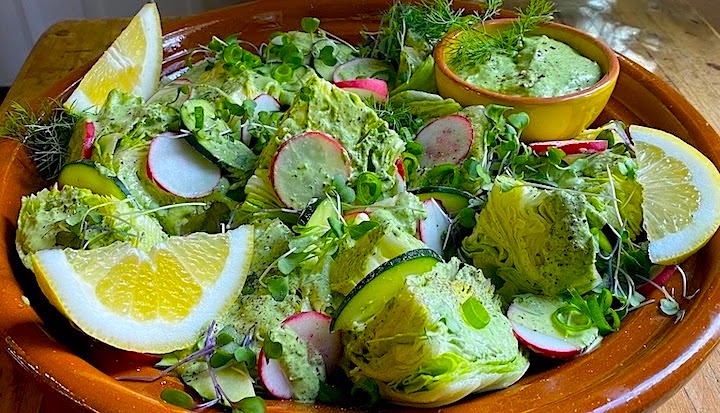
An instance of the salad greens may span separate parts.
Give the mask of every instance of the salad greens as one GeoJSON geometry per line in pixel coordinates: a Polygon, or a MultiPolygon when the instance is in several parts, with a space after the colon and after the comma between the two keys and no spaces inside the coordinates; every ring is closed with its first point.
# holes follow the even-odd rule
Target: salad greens
{"type": "MultiPolygon", "coordinates": [[[[385,401],[412,406],[441,406],[473,393],[508,387],[529,369],[528,352],[514,336],[515,321],[507,318],[508,305],[543,308],[542,316],[519,316],[520,323],[588,349],[619,327],[622,317],[647,301],[635,290],[653,271],[642,226],[642,189],[635,176],[637,168],[632,147],[626,142],[624,128],[618,121],[581,134],[578,141],[607,141],[607,150],[566,153],[555,146],[539,153],[521,140],[529,116],[498,105],[464,107],[436,94],[432,48],[449,30],[466,29],[495,15],[502,2],[488,0],[486,13],[465,15],[447,0],[394,3],[385,14],[378,32],[364,34],[364,43],[355,46],[325,31],[317,18],[298,21],[301,30],[275,34],[259,47],[236,37],[216,38],[190,55],[188,69],[177,79],[167,80],[149,101],[113,90],[99,112],[78,117],[60,109],[39,118],[18,107],[4,130],[28,145],[41,173],[51,178],[64,166],[80,160],[116,182],[124,200],[67,185],[43,190],[24,199],[18,224],[17,249],[26,266],[31,267],[30,254],[49,248],[87,249],[129,240],[146,251],[169,236],[201,231],[220,232],[248,223],[255,227],[254,255],[245,285],[231,309],[215,318],[195,346],[164,355],[159,376],[175,373],[206,402],[198,405],[180,391],[162,392],[164,401],[186,407],[228,406],[235,411],[263,411],[264,403],[256,394],[308,402],[385,401]],[[148,152],[157,137],[183,139],[218,168],[222,177],[207,195],[189,199],[166,190],[153,178],[148,152]],[[437,135],[438,144],[422,144],[415,139],[432,121],[462,131],[464,137],[437,135]],[[317,343],[289,320],[296,314],[313,313],[324,325],[317,343]],[[389,91],[382,99],[333,84],[348,75],[359,85],[383,82],[389,91]],[[326,155],[303,163],[297,137],[307,139],[326,155]],[[432,153],[455,150],[460,155],[457,163],[433,162],[432,153]],[[361,313],[350,315],[339,336],[329,329],[349,307],[361,313]],[[298,162],[297,171],[286,172],[278,154],[287,150],[298,162]],[[87,157],[82,151],[87,123],[93,124],[92,153],[87,157]],[[346,163],[346,173],[327,172],[332,155],[346,163]],[[280,191],[277,179],[289,179],[285,192],[280,191]],[[353,303],[353,298],[372,297],[369,303],[353,303]],[[309,178],[301,170],[318,170],[309,178]],[[407,257],[423,257],[422,265],[407,257]]],[[[548,2],[533,0],[513,32],[467,51],[482,56],[526,31],[551,12],[548,2]]],[[[667,291],[662,310],[671,315],[681,311],[667,291]]]]}

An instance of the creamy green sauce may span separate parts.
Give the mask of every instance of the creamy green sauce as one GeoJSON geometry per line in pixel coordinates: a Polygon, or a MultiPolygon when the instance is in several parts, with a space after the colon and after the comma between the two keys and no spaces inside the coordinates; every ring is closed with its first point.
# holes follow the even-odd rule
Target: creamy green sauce
{"type": "Polygon", "coordinates": [[[598,82],[602,76],[602,71],[597,63],[583,56],[566,44],[543,36],[527,36],[523,41],[524,47],[516,54],[495,54],[485,63],[460,70],[457,74],[467,82],[486,89],[509,95],[533,97],[552,97],[570,94],[587,88],[598,82]]]}

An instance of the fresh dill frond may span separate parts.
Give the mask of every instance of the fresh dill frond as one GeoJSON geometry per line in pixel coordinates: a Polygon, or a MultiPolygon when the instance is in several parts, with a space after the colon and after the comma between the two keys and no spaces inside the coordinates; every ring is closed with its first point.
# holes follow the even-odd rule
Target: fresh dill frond
{"type": "Polygon", "coordinates": [[[49,180],[57,177],[64,163],[67,153],[69,143],[79,117],[65,109],[59,101],[48,99],[41,103],[36,112],[16,102],[12,103],[4,121],[0,127],[0,137],[17,141],[27,148],[30,159],[35,163],[38,173],[44,178],[49,180]]]}
{"type": "Polygon", "coordinates": [[[389,127],[397,132],[406,140],[412,140],[417,132],[424,126],[425,122],[417,116],[413,115],[408,106],[386,103],[375,102],[372,107],[381,119],[385,120],[388,123],[389,127]]]}
{"type": "Polygon", "coordinates": [[[372,57],[390,61],[397,64],[403,47],[409,45],[418,48],[426,47],[430,49],[449,31],[459,29],[468,29],[477,23],[493,16],[500,8],[503,0],[487,0],[487,11],[481,16],[477,14],[464,15],[464,9],[453,10],[452,5],[452,0],[424,0],[418,3],[410,4],[396,0],[383,16],[380,31],[374,42],[370,55],[372,57]],[[418,44],[425,42],[425,47],[418,44]]]}
{"type": "Polygon", "coordinates": [[[518,17],[513,22],[512,26],[508,29],[494,33],[488,33],[483,26],[474,26],[467,28],[448,45],[448,63],[455,71],[471,66],[484,63],[494,54],[514,54],[523,47],[523,37],[536,28],[542,23],[552,21],[555,10],[554,4],[548,0],[530,0],[529,4],[523,9],[517,9],[518,17]]]}

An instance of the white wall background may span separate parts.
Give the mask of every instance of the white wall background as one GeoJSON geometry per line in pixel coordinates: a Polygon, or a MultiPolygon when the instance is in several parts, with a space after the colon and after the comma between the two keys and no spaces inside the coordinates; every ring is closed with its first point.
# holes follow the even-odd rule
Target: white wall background
{"type": "MultiPolygon", "coordinates": [[[[0,86],[9,86],[13,81],[33,45],[46,29],[58,21],[72,19],[115,17],[128,17],[134,15],[147,0],[0,0],[0,60],[0,86]]],[[[219,7],[241,2],[244,0],[156,0],[162,16],[176,16],[192,14],[219,7]]]]}

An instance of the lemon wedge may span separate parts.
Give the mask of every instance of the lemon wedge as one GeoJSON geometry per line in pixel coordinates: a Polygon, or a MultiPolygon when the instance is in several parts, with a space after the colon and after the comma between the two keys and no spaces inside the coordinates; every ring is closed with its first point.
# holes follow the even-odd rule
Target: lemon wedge
{"type": "Polygon", "coordinates": [[[243,226],[222,234],[195,233],[184,237],[173,237],[145,252],[124,242],[90,250],[55,249],[39,251],[32,258],[33,268],[40,287],[51,303],[87,334],[114,347],[132,351],[150,353],[165,353],[191,346],[212,320],[224,312],[238,296],[247,277],[253,252],[253,226],[243,226]]]}
{"type": "Polygon", "coordinates": [[[83,78],[78,87],[65,102],[65,106],[76,112],[90,111],[95,112],[101,107],[110,91],[115,89],[148,99],[158,86],[163,55],[161,25],[158,10],[155,3],[148,3],[142,8],[83,78]]]}
{"type": "Polygon", "coordinates": [[[649,238],[649,256],[652,262],[665,265],[679,263],[697,251],[709,241],[720,225],[720,174],[714,164],[696,149],[674,135],[655,129],[638,126],[630,126],[629,131],[635,145],[638,167],[637,179],[643,188],[643,226],[649,238]]]}

